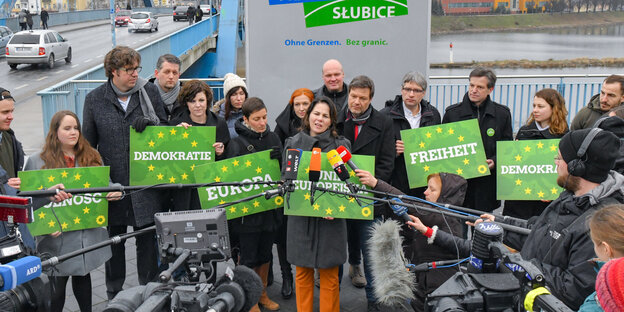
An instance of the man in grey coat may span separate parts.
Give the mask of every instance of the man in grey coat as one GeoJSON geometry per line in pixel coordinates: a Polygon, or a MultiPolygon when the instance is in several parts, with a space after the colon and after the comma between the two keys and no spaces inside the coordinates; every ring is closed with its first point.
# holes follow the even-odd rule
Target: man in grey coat
{"type": "MultiPolygon", "coordinates": [[[[123,46],[117,46],[106,54],[104,65],[108,81],[92,91],[86,96],[83,115],[83,134],[92,146],[98,150],[105,165],[110,166],[111,182],[129,185],[129,142],[130,126],[141,133],[147,125],[156,125],[167,122],[163,103],[156,86],[139,77],[141,56],[136,50],[123,46]]],[[[153,190],[147,190],[130,195],[119,201],[109,203],[109,236],[119,235],[127,232],[127,226],[132,226],[136,230],[152,225],[154,214],[161,211],[163,200],[161,193],[153,190]]],[[[143,285],[154,279],[158,272],[158,251],[156,247],[155,234],[143,234],[136,238],[137,268],[139,283],[143,285]]],[[[106,275],[107,294],[111,300],[122,288],[126,276],[124,243],[112,247],[112,258],[105,264],[106,275]]]]}

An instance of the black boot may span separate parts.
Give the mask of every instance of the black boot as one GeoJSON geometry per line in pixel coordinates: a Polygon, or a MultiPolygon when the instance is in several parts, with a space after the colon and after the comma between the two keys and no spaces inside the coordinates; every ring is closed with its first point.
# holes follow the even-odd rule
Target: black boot
{"type": "Polygon", "coordinates": [[[293,275],[290,269],[285,271],[282,271],[282,277],[283,281],[282,282],[281,294],[284,299],[288,299],[292,297],[293,291],[293,275]]]}

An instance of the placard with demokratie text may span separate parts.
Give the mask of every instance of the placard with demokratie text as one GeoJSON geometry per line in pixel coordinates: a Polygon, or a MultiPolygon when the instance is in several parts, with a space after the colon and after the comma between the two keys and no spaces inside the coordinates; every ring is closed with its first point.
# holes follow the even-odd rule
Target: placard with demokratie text
{"type": "Polygon", "coordinates": [[[427,178],[430,174],[444,172],[456,174],[468,179],[481,176],[485,176],[490,174],[487,163],[477,119],[468,120],[401,131],[401,137],[404,144],[404,155],[410,188],[415,188],[427,185],[427,178]]]}
{"type": "MultiPolygon", "coordinates": [[[[194,171],[196,183],[229,182],[239,182],[280,181],[281,175],[278,159],[270,159],[270,150],[264,151],[231,158],[196,167],[194,171]]],[[[199,198],[203,209],[208,209],[223,204],[261,193],[277,187],[276,185],[249,185],[245,186],[213,186],[198,188],[199,198]]],[[[283,198],[279,196],[269,199],[262,196],[249,201],[238,203],[225,208],[228,220],[246,216],[283,206],[283,198]]]]}
{"type": "Polygon", "coordinates": [[[551,139],[549,140],[535,140],[505,141],[497,142],[497,199],[504,200],[553,200],[557,198],[563,190],[557,183],[557,168],[553,158],[558,157],[558,149],[559,139],[551,139]]]}
{"type": "MultiPolygon", "coordinates": [[[[339,195],[328,192],[324,193],[318,190],[314,193],[315,201],[312,205],[310,199],[312,195],[310,190],[311,186],[309,179],[309,168],[311,152],[307,151],[302,153],[297,179],[295,182],[295,191],[291,193],[290,198],[285,206],[284,213],[288,215],[292,215],[316,217],[328,217],[352,219],[359,219],[372,220],[374,207],[372,201],[360,199],[363,204],[362,207],[358,205],[354,197],[350,197],[343,195],[339,195]]],[[[326,153],[321,153],[321,169],[319,182],[316,183],[318,187],[335,190],[348,193],[350,192],[345,182],[341,181],[333,169],[327,158],[326,153]]],[[[369,171],[374,175],[375,160],[375,156],[352,155],[352,161],[361,169],[369,171]]],[[[350,175],[349,181],[358,186],[363,187],[360,183],[358,178],[351,168],[347,168],[350,175]]],[[[373,196],[367,192],[360,192],[359,194],[373,196]]]]}
{"type": "Polygon", "coordinates": [[[215,154],[214,148],[216,128],[211,126],[199,126],[186,128],[178,126],[148,126],[141,134],[132,129],[130,131],[130,185],[151,185],[167,183],[176,184],[187,184],[194,183],[194,171],[196,166],[214,162],[215,154]]]}
{"type": "MultiPolygon", "coordinates": [[[[34,211],[34,222],[26,225],[33,236],[45,235],[56,232],[65,232],[107,226],[108,222],[108,202],[105,197],[108,193],[95,193],[91,194],[75,194],[70,198],[58,203],[50,203],[34,211]]],[[[84,167],[35,170],[18,172],[18,176],[21,180],[20,190],[25,191],[43,190],[60,183],[64,184],[66,189],[72,189],[98,187],[105,187],[109,185],[110,169],[107,165],[100,167],[84,167]]]]}

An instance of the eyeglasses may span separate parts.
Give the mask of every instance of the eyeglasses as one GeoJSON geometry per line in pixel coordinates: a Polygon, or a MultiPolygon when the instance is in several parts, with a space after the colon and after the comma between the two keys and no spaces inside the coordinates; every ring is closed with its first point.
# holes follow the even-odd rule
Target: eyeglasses
{"type": "Polygon", "coordinates": [[[426,92],[422,89],[417,89],[407,88],[403,87],[402,90],[409,94],[409,93],[413,93],[412,92],[417,94],[426,92]]]}
{"type": "Polygon", "coordinates": [[[122,70],[126,72],[128,74],[133,74],[136,70],[136,73],[140,73],[143,67],[139,66],[135,68],[123,68],[119,69],[122,70]]]}

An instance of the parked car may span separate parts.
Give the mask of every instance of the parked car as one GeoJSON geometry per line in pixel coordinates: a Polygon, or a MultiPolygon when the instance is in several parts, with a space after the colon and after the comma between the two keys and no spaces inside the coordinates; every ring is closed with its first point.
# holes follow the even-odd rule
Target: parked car
{"type": "Polygon", "coordinates": [[[132,15],[132,11],[128,10],[120,10],[120,11],[116,13],[115,20],[115,26],[127,26],[130,21],[130,16],[132,15]]]}
{"type": "Polygon", "coordinates": [[[200,8],[205,16],[210,16],[211,14],[211,5],[209,4],[202,4],[201,3],[200,8]]]}
{"type": "Polygon", "coordinates": [[[12,69],[16,69],[19,64],[46,64],[50,68],[54,68],[55,61],[63,59],[70,64],[72,57],[72,49],[70,43],[56,31],[52,30],[28,30],[15,33],[5,48],[6,52],[6,59],[7,63],[12,69]]]}
{"type": "Polygon", "coordinates": [[[0,26],[0,49],[4,49],[11,38],[13,34],[13,33],[10,28],[9,28],[5,26],[0,26]]]}
{"type": "Polygon", "coordinates": [[[158,31],[159,23],[157,17],[152,14],[154,13],[148,12],[135,12],[131,15],[130,22],[128,25],[128,32],[144,31],[148,31],[150,32],[154,31],[158,31]]]}
{"type": "Polygon", "coordinates": [[[175,8],[173,12],[173,19],[175,23],[175,21],[184,20],[188,20],[187,12],[188,8],[188,6],[184,5],[180,5],[175,8]]]}

